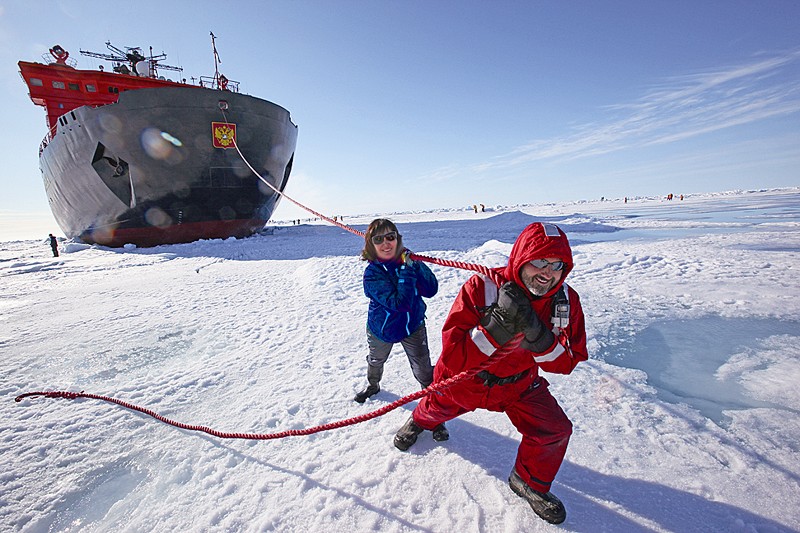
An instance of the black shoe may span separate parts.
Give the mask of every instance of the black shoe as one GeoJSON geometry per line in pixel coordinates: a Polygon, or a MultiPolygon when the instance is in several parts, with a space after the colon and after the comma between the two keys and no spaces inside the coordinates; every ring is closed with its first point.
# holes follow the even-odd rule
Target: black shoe
{"type": "Polygon", "coordinates": [[[374,385],[370,384],[370,385],[360,392],[357,393],[354,398],[354,402],[363,403],[370,397],[378,393],[380,389],[379,385],[374,385]]]}
{"type": "Polygon", "coordinates": [[[445,423],[441,423],[432,430],[433,434],[433,439],[438,442],[446,441],[449,440],[449,433],[446,427],[445,428],[445,423]]]}
{"type": "Polygon", "coordinates": [[[561,501],[554,495],[551,492],[543,493],[536,491],[524,482],[514,468],[509,478],[509,485],[513,492],[527,501],[535,513],[547,522],[554,524],[559,524],[565,521],[566,515],[566,511],[561,501]]]}
{"type": "Polygon", "coordinates": [[[394,438],[394,445],[402,451],[406,451],[416,442],[418,435],[424,431],[424,429],[417,425],[414,421],[412,415],[396,434],[394,438]]]}

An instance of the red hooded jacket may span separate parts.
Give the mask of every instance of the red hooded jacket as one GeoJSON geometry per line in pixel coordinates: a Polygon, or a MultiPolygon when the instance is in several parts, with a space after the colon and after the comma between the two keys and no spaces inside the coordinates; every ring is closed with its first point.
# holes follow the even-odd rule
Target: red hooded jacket
{"type": "MultiPolygon", "coordinates": [[[[487,370],[500,378],[511,376],[529,369],[528,375],[514,383],[487,387],[479,377],[460,382],[443,392],[456,403],[470,410],[480,407],[492,410],[503,410],[504,406],[516,400],[531,384],[538,375],[538,369],[553,373],[569,374],[579,362],[588,359],[584,317],[578,294],[571,287],[567,287],[567,296],[570,304],[569,325],[557,333],[557,343],[545,353],[537,354],[518,347],[487,370]]],[[[475,367],[484,362],[500,346],[480,324],[483,309],[494,301],[497,289],[494,283],[481,275],[474,275],[463,285],[444,324],[442,336],[443,350],[435,368],[434,379],[438,382],[475,367]],[[487,302],[487,294],[492,301],[487,302]]],[[[566,235],[556,225],[536,222],[526,227],[515,242],[506,267],[494,269],[503,279],[525,286],[520,277],[520,270],[528,262],[535,259],[557,258],[565,263],[560,281],[545,296],[537,297],[526,290],[533,310],[547,327],[552,327],[552,315],[553,299],[574,266],[571,249],[566,235]]]]}

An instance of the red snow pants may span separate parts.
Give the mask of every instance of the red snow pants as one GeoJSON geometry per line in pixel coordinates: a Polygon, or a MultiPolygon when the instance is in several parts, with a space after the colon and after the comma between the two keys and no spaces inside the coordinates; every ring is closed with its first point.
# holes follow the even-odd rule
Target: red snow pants
{"type": "MultiPolygon", "coordinates": [[[[518,449],[515,468],[520,477],[533,489],[543,493],[548,492],[563,460],[572,431],[572,424],[548,389],[548,383],[543,377],[537,377],[534,381],[518,398],[511,401],[505,400],[499,405],[491,405],[479,406],[492,410],[505,412],[514,426],[522,435],[522,440],[518,449]]],[[[412,414],[415,423],[425,429],[432,429],[440,424],[479,407],[465,407],[455,402],[452,393],[458,393],[456,385],[455,391],[447,390],[442,394],[430,394],[422,398],[412,414]]]]}

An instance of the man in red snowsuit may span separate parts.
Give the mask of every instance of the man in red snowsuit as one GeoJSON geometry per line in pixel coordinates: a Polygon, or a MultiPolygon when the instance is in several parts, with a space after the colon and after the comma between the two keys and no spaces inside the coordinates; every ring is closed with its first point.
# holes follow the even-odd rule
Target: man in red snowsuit
{"type": "Polygon", "coordinates": [[[512,490],[527,501],[539,516],[552,523],[562,523],[566,516],[564,506],[549,490],[563,460],[572,430],[572,424],[549,391],[546,379],[539,375],[539,369],[552,373],[569,374],[579,362],[588,359],[584,318],[578,294],[563,282],[573,267],[572,252],[566,235],[556,225],[536,222],[526,227],[515,242],[506,267],[493,270],[508,282],[499,287],[485,276],[475,275],[463,285],[443,327],[443,350],[434,370],[434,384],[482,364],[503,346],[512,351],[472,379],[463,380],[439,392],[423,397],[407,422],[396,434],[393,444],[401,450],[407,450],[424,430],[432,430],[442,423],[479,408],[505,413],[523,437],[509,481],[512,490]]]}

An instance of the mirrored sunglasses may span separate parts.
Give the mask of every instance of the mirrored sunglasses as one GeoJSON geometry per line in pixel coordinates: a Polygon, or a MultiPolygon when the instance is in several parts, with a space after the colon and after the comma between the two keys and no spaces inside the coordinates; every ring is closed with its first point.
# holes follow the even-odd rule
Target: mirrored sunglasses
{"type": "Polygon", "coordinates": [[[553,271],[558,271],[562,270],[564,266],[564,262],[559,260],[553,262],[549,262],[544,259],[530,260],[530,264],[537,268],[542,269],[546,268],[549,265],[553,271]]]}
{"type": "Polygon", "coordinates": [[[390,232],[383,235],[373,235],[371,238],[371,242],[376,245],[383,244],[384,239],[389,242],[394,242],[397,238],[396,232],[390,232]]]}

